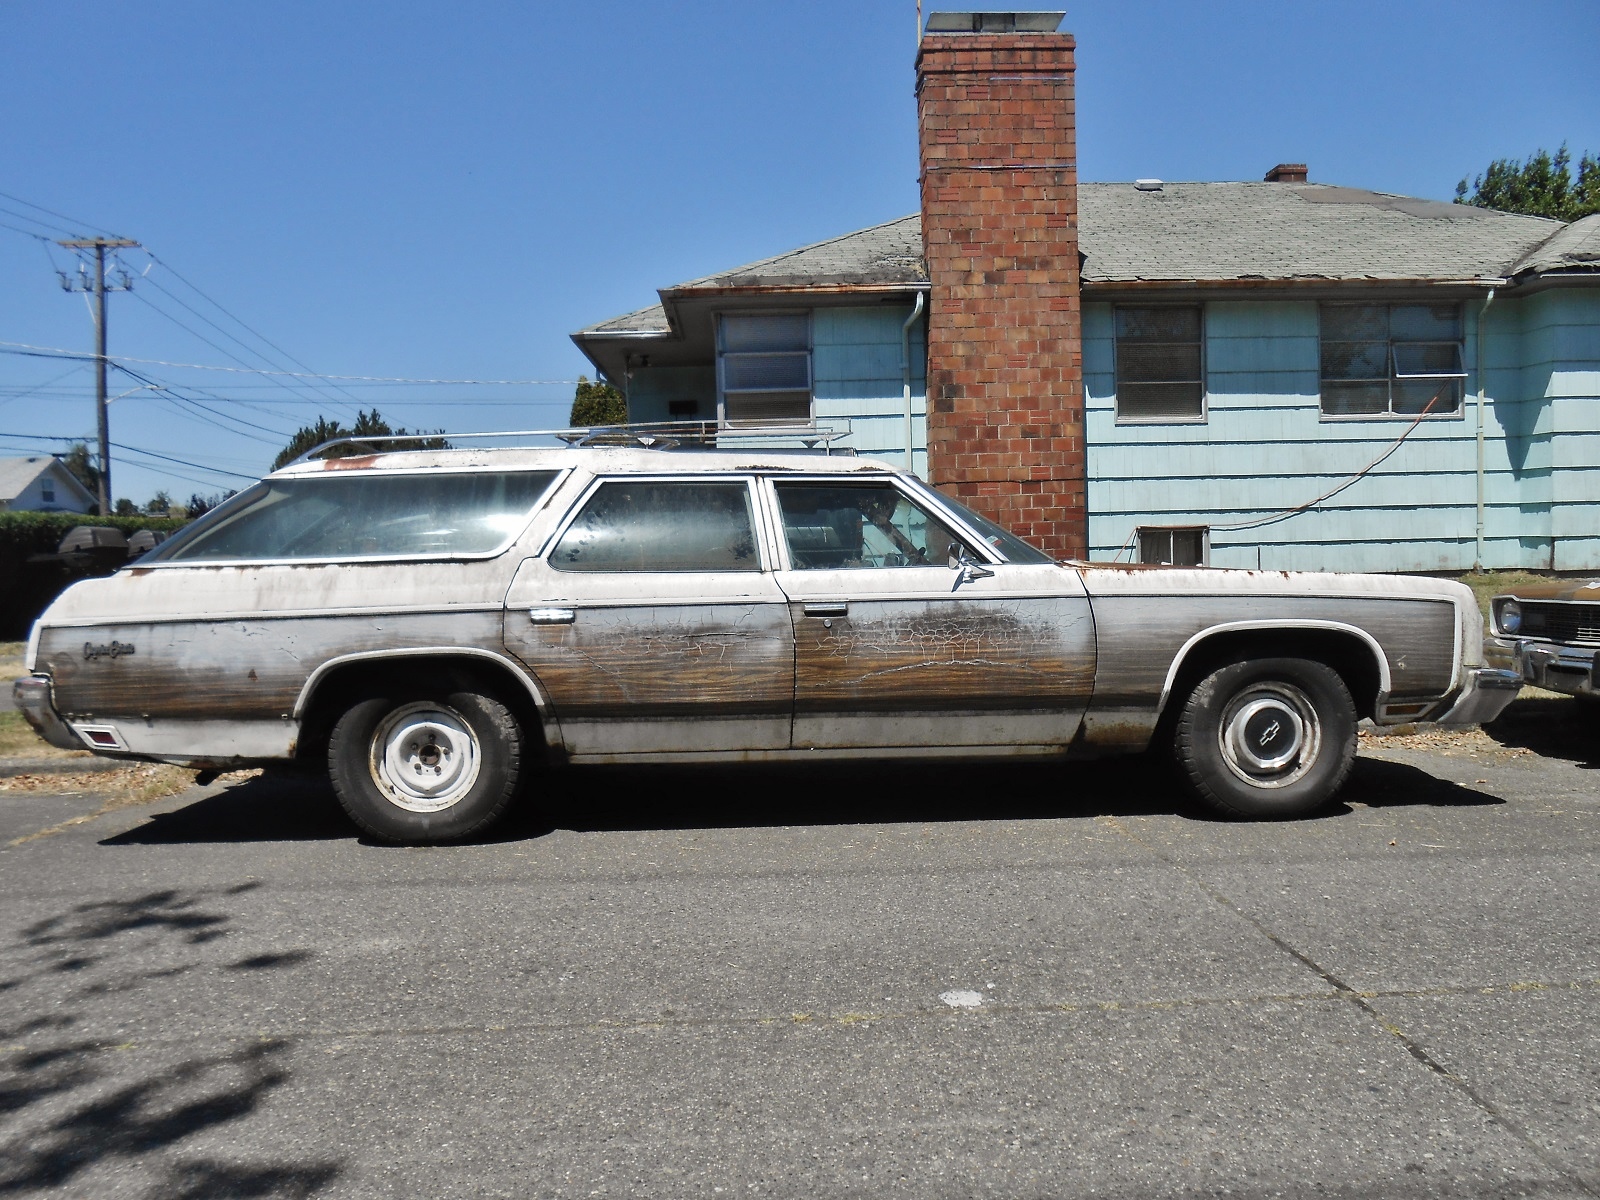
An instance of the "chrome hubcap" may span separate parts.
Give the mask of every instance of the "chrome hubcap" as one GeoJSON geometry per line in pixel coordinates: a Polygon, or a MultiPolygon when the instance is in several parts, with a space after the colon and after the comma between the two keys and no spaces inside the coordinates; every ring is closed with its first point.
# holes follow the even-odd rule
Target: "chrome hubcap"
{"type": "Polygon", "coordinates": [[[1322,734],[1317,712],[1308,697],[1298,688],[1282,682],[1261,682],[1243,689],[1227,704],[1218,733],[1225,762],[1238,777],[1254,786],[1274,788],[1286,786],[1304,776],[1318,758],[1322,734]]]}
{"type": "Polygon", "coordinates": [[[406,705],[387,715],[374,732],[371,747],[371,769],[375,782],[391,802],[408,811],[424,813],[441,811],[455,804],[471,790],[480,770],[480,750],[474,733],[458,713],[439,705],[425,702],[406,705]]]}

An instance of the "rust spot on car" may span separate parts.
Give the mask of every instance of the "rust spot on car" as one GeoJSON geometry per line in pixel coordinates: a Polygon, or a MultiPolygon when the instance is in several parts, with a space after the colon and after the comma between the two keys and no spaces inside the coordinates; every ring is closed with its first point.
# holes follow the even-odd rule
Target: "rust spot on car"
{"type": "Polygon", "coordinates": [[[373,454],[361,456],[352,456],[323,460],[323,470],[356,470],[370,468],[377,462],[379,455],[373,454]]]}
{"type": "Polygon", "coordinates": [[[134,577],[138,577],[152,574],[153,568],[141,568],[135,567],[129,569],[128,574],[134,577]]]}

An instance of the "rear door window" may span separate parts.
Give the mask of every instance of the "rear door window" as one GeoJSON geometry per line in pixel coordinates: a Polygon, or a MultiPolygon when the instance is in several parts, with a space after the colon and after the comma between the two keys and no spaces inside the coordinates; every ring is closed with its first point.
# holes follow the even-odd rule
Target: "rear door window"
{"type": "Polygon", "coordinates": [[[551,567],[564,571],[609,572],[713,572],[760,571],[761,563],[756,544],[748,484],[743,481],[722,482],[633,480],[613,480],[599,484],[548,556],[551,567]]]}

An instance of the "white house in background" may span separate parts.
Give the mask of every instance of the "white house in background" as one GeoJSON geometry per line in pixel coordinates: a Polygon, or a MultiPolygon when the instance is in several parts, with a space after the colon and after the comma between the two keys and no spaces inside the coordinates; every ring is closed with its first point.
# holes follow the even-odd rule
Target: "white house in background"
{"type": "Polygon", "coordinates": [[[34,456],[23,458],[0,459],[0,511],[27,511],[86,513],[96,504],[95,497],[69,472],[59,459],[49,456],[34,456]]]}

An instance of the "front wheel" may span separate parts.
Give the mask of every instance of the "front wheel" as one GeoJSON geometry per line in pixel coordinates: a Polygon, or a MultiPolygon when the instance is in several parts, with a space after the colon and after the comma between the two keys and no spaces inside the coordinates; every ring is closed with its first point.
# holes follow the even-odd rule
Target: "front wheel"
{"type": "Polygon", "coordinates": [[[1325,664],[1293,657],[1235,661],[1212,672],[1186,697],[1176,725],[1174,747],[1178,763],[1196,796],[1224,815],[1249,818],[1298,817],[1312,813],[1332,799],[1346,779],[1356,756],[1356,715],[1351,697],[1341,677],[1325,664]]]}
{"type": "Polygon", "coordinates": [[[398,694],[369,697],[350,707],[335,725],[329,741],[329,771],[337,796],[348,815],[367,833],[386,841],[413,845],[456,840],[483,831],[503,814],[515,793],[524,743],[522,730],[509,710],[496,699],[472,691],[443,694],[398,694]]]}

